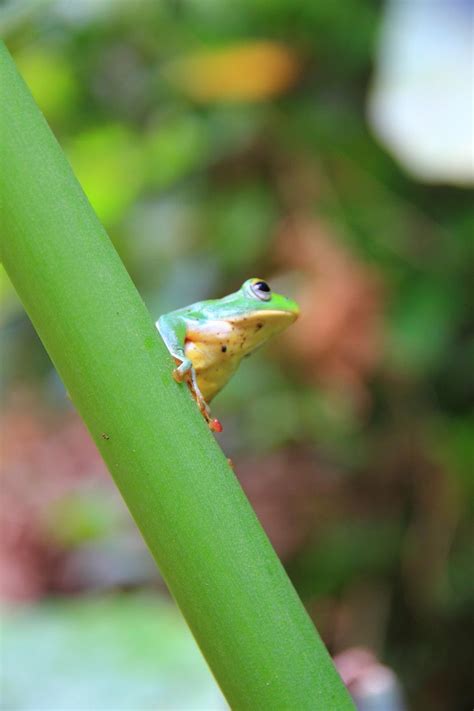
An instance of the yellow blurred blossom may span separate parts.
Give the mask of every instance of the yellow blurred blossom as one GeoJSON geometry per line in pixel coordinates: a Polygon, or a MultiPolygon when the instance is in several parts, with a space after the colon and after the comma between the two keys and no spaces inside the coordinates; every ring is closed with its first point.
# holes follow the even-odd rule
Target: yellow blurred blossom
{"type": "Polygon", "coordinates": [[[282,44],[268,41],[251,41],[211,50],[204,50],[193,53],[168,65],[166,74],[170,80],[190,97],[201,102],[229,101],[242,102],[263,100],[279,95],[293,85],[299,73],[300,64],[296,56],[290,48],[282,44]]]}

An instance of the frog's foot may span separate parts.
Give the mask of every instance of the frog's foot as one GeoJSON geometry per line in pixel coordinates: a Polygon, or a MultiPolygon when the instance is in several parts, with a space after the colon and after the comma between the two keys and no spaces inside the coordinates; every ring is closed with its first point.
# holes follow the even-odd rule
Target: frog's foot
{"type": "Polygon", "coordinates": [[[195,371],[193,367],[190,372],[190,382],[191,390],[200,410],[212,432],[222,432],[223,428],[221,423],[216,418],[212,418],[210,409],[202,394],[198,385],[195,371]]]}
{"type": "Polygon", "coordinates": [[[219,420],[215,418],[212,418],[211,414],[210,409],[207,403],[204,399],[199,389],[192,381],[192,379],[188,380],[188,385],[194,398],[196,401],[200,410],[208,425],[211,431],[216,432],[222,432],[223,428],[219,420]]]}

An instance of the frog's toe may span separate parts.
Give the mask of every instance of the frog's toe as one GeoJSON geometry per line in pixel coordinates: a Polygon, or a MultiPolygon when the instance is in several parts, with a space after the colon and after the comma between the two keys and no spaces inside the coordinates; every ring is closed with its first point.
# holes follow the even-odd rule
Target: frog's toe
{"type": "Polygon", "coordinates": [[[182,362],[178,367],[174,369],[172,374],[174,379],[178,382],[183,382],[187,376],[187,375],[192,368],[192,362],[186,359],[182,361],[182,362]]]}
{"type": "Polygon", "coordinates": [[[208,424],[211,431],[213,432],[217,432],[219,433],[223,431],[223,427],[221,423],[218,419],[214,418],[214,419],[209,420],[208,424]]]}

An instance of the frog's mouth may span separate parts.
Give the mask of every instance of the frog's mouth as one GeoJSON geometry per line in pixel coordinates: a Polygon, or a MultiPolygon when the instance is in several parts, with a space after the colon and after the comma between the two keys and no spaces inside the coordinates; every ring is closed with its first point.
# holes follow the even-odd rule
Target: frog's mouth
{"type": "Polygon", "coordinates": [[[241,353],[245,354],[251,352],[271,338],[285,330],[297,318],[298,314],[289,311],[271,310],[250,313],[226,319],[231,329],[228,339],[231,346],[241,353]]]}
{"type": "Polygon", "coordinates": [[[278,330],[283,330],[296,320],[299,314],[297,311],[269,310],[263,310],[227,318],[226,321],[233,326],[258,331],[262,329],[270,328],[278,330]]]}

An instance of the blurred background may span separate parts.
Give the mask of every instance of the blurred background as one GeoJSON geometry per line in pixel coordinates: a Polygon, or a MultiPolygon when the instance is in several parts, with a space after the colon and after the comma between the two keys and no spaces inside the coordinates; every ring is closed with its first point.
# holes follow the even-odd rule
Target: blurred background
{"type": "MultiPolygon", "coordinates": [[[[474,337],[472,300],[474,212],[473,65],[472,0],[371,1],[197,0],[11,0],[1,4],[1,31],[24,77],[154,317],[200,299],[224,296],[252,275],[268,279],[274,289],[298,299],[303,315],[286,334],[248,360],[213,405],[213,412],[225,425],[219,440],[298,591],[362,710],[382,692],[389,696],[377,709],[462,710],[472,709],[471,665],[473,586],[474,337]]],[[[2,353],[2,497],[1,548],[3,704],[5,709],[225,709],[225,704],[4,272],[0,282],[2,353]]]]}

